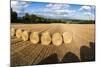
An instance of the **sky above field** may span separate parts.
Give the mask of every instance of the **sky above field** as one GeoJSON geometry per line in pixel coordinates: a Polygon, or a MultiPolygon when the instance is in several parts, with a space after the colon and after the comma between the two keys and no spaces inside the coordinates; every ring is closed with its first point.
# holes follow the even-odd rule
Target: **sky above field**
{"type": "Polygon", "coordinates": [[[49,3],[39,2],[35,2],[21,1],[11,1],[11,8],[14,9],[12,10],[17,12],[19,17],[21,17],[25,15],[25,13],[34,14],[38,16],[41,16],[46,18],[61,19],[75,19],[90,20],[95,20],[95,6],[91,5],[81,5],[69,4],[61,3],[63,4],[59,3],[49,3]]]}

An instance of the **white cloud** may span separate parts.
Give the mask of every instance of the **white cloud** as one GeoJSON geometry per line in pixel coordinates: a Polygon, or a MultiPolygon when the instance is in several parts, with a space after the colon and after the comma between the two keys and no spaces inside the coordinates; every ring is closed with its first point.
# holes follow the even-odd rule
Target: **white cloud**
{"type": "Polygon", "coordinates": [[[45,6],[50,9],[65,9],[66,7],[66,9],[70,7],[68,4],[51,4],[51,3],[45,6]]]}
{"type": "Polygon", "coordinates": [[[70,18],[76,14],[76,10],[70,9],[70,5],[66,4],[47,4],[44,8],[40,8],[36,10],[33,9],[33,14],[36,14],[40,16],[51,18],[69,18],[70,16],[70,18]]]}
{"type": "Polygon", "coordinates": [[[85,12],[84,15],[89,15],[87,16],[95,17],[93,16],[95,15],[90,12],[85,12]]]}
{"type": "Polygon", "coordinates": [[[89,10],[93,9],[89,6],[83,6],[79,9],[80,11],[85,10],[89,10]]]}
{"type": "Polygon", "coordinates": [[[84,15],[92,15],[92,13],[88,12],[84,12],[84,15]]]}
{"type": "Polygon", "coordinates": [[[49,4],[47,5],[46,6],[46,7],[50,7],[54,4],[49,4]]]}
{"type": "Polygon", "coordinates": [[[90,10],[93,9],[92,6],[81,6],[81,10],[83,10],[83,12],[79,11],[75,9],[70,9],[73,7],[71,5],[65,4],[49,4],[47,5],[45,6],[47,7],[40,9],[38,9],[35,11],[33,12],[37,12],[37,10],[38,10],[39,14],[38,12],[38,15],[48,18],[61,18],[59,19],[64,18],[71,19],[75,18],[73,19],[78,19],[91,20],[91,19],[94,20],[94,17],[95,19],[93,12],[92,14],[90,10]],[[84,10],[85,10],[85,11],[84,12],[84,10]]]}
{"type": "Polygon", "coordinates": [[[94,9],[95,11],[95,6],[88,6],[84,5],[86,6],[81,6],[81,9],[80,7],[79,12],[83,15],[79,15],[82,17],[79,18],[84,19],[91,20],[95,20],[95,15],[94,11],[95,13],[94,9]]]}
{"type": "Polygon", "coordinates": [[[71,9],[69,9],[70,5],[67,4],[52,4],[50,3],[50,4],[47,4],[45,8],[43,8],[42,9],[41,8],[34,11],[33,11],[35,13],[37,12],[38,14],[43,15],[44,16],[45,15],[45,16],[48,16],[51,17],[52,16],[53,18],[55,17],[55,18],[58,18],[59,15],[59,18],[61,17],[61,18],[69,15],[72,14],[76,12],[75,10],[71,10],[71,9]],[[40,12],[39,14],[38,11],[40,12]],[[37,10],[39,10],[37,11],[37,10]]]}
{"type": "Polygon", "coordinates": [[[90,20],[94,20],[95,18],[94,14],[90,12],[84,12],[83,14],[85,15],[83,15],[85,18],[86,20],[86,18],[90,20]]]}
{"type": "Polygon", "coordinates": [[[74,10],[65,9],[61,10],[60,9],[58,10],[53,10],[53,11],[49,9],[47,11],[46,9],[44,10],[40,9],[42,10],[39,10],[39,12],[34,11],[34,15],[35,14],[45,17],[52,18],[67,18],[73,16],[74,16],[74,15],[76,11],[74,10]]]}
{"type": "Polygon", "coordinates": [[[11,9],[12,7],[13,11],[17,11],[15,12],[19,13],[26,11],[24,9],[30,5],[26,2],[24,1],[18,2],[20,1],[11,1],[11,9]]]}
{"type": "Polygon", "coordinates": [[[75,11],[74,10],[64,9],[62,10],[57,10],[54,12],[63,13],[74,13],[75,11]]]}

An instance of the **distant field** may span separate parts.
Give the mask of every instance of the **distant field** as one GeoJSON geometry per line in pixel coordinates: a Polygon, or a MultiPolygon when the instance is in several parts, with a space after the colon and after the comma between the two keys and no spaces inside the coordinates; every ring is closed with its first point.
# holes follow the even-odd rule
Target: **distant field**
{"type": "Polygon", "coordinates": [[[17,37],[11,38],[11,65],[26,65],[39,64],[40,61],[44,59],[53,54],[57,54],[57,56],[60,63],[61,61],[65,55],[66,53],[70,52],[74,54],[78,57],[79,61],[81,61],[80,49],[82,46],[86,46],[86,47],[90,48],[90,43],[92,43],[90,42],[95,43],[95,24],[59,24],[55,23],[53,24],[11,24],[11,28],[20,29],[22,29],[28,31],[35,31],[42,32],[40,33],[47,31],[51,33],[49,34],[53,34],[57,32],[58,32],[62,34],[64,32],[68,32],[72,33],[73,39],[71,43],[69,44],[65,44],[63,43],[62,45],[58,46],[59,47],[52,45],[54,44],[51,44],[47,46],[44,46],[40,44],[42,43],[37,44],[33,44],[29,42],[31,41],[25,41],[25,42],[20,39],[15,38],[17,37]]]}

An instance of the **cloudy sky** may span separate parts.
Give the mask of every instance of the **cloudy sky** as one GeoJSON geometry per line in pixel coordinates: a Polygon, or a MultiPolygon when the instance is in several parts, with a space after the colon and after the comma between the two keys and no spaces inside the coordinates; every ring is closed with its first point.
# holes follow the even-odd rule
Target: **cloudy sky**
{"type": "Polygon", "coordinates": [[[25,13],[33,14],[44,17],[48,18],[61,19],[77,19],[90,20],[94,20],[95,18],[95,6],[91,5],[92,6],[87,5],[89,6],[85,5],[81,5],[67,4],[61,3],[63,4],[57,3],[50,3],[36,2],[21,1],[11,1],[11,8],[14,9],[12,10],[17,12],[19,17],[20,17],[25,15],[25,13]]]}

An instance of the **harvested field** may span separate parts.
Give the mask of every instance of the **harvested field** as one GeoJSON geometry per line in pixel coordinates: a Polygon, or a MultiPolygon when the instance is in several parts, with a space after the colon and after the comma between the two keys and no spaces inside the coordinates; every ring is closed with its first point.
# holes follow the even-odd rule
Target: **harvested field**
{"type": "MultiPolygon", "coordinates": [[[[30,41],[30,39],[24,38],[23,37],[24,41],[22,40],[20,36],[18,37],[12,35],[15,33],[10,32],[12,33],[11,40],[11,66],[18,66],[29,65],[46,64],[63,63],[75,62],[86,61],[94,61],[95,59],[95,24],[11,24],[11,28],[24,30],[30,32],[39,32],[39,40],[37,35],[35,41],[34,40],[34,39],[30,41]],[[60,44],[61,45],[59,45],[59,41],[58,44],[59,46],[54,45],[50,37],[52,37],[54,33],[58,33],[62,35],[62,40],[60,44]],[[42,35],[46,35],[48,37],[41,38],[42,35]],[[41,44],[41,39],[44,39],[43,44],[41,44]],[[42,34],[44,32],[49,32],[49,35],[48,33],[42,34]],[[46,40],[46,38],[49,38],[49,40],[46,40]],[[63,33],[66,32],[68,33],[63,33]]],[[[19,35],[21,34],[17,34],[19,35]]],[[[55,41],[57,41],[56,39],[55,41]]],[[[30,34],[29,35],[30,37],[30,34]]]]}

